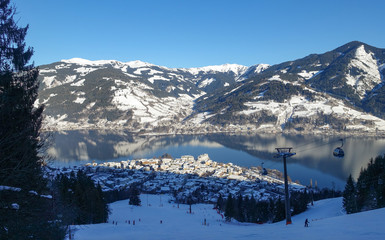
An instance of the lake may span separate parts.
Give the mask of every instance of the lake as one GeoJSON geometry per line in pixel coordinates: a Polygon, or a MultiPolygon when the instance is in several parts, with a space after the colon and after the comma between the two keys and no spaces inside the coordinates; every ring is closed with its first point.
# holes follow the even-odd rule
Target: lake
{"type": "Polygon", "coordinates": [[[291,135],[277,134],[240,135],[224,134],[194,135],[150,136],[139,136],[123,131],[93,131],[70,131],[53,133],[52,145],[47,150],[50,155],[55,158],[52,164],[59,167],[79,165],[90,162],[121,161],[121,160],[158,157],[166,153],[170,154],[173,158],[178,158],[183,155],[192,155],[196,157],[204,153],[208,153],[212,160],[225,163],[232,163],[243,167],[262,166],[268,169],[276,169],[283,171],[282,158],[274,158],[277,147],[292,147],[296,155],[288,159],[288,174],[293,181],[297,181],[307,186],[311,182],[321,188],[326,187],[343,190],[347,177],[351,174],[356,180],[362,167],[366,167],[370,159],[385,153],[385,139],[372,137],[344,137],[344,144],[345,158],[339,158],[333,157],[332,153],[335,148],[341,146],[340,136],[291,135]]]}

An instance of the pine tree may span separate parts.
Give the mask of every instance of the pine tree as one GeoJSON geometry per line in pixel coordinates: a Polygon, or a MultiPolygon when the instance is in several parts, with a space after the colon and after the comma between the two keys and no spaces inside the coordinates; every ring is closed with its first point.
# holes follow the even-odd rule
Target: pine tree
{"type": "Polygon", "coordinates": [[[283,200],[279,199],[275,202],[274,215],[273,222],[278,222],[284,220],[286,216],[285,215],[285,204],[283,200]]]}
{"type": "Polygon", "coordinates": [[[83,172],[79,171],[76,175],[70,174],[69,178],[63,174],[56,177],[55,185],[58,190],[58,194],[57,198],[61,200],[56,203],[61,205],[59,213],[64,216],[63,221],[68,224],[83,224],[102,223],[107,221],[109,211],[108,206],[104,198],[102,190],[100,185],[95,186],[93,180],[83,172]]]}
{"type": "Polygon", "coordinates": [[[291,193],[291,197],[290,200],[291,204],[290,205],[293,209],[292,215],[295,215],[303,212],[306,211],[308,202],[309,202],[308,195],[305,189],[305,192],[295,192],[291,193]]]}
{"type": "Polygon", "coordinates": [[[2,239],[64,239],[65,232],[61,226],[57,225],[56,216],[50,209],[51,201],[40,196],[46,192],[46,183],[42,173],[42,164],[44,159],[40,153],[43,146],[40,134],[42,119],[43,105],[35,109],[34,104],[37,98],[39,83],[38,78],[38,70],[31,65],[27,65],[33,53],[33,49],[26,46],[24,40],[29,26],[19,27],[14,20],[16,8],[10,4],[10,0],[0,0],[0,7],[0,185],[21,188],[19,192],[0,192],[0,235],[2,239]],[[17,202],[19,209],[13,209],[10,205],[17,202]],[[30,190],[39,193],[31,195],[30,190]]]}
{"type": "Polygon", "coordinates": [[[356,190],[355,185],[353,179],[351,175],[349,175],[343,194],[343,206],[345,210],[348,214],[357,212],[356,195],[356,190]]]}
{"type": "Polygon", "coordinates": [[[247,209],[248,213],[248,216],[249,222],[255,222],[253,223],[257,222],[257,212],[258,210],[256,206],[257,203],[254,197],[255,196],[252,196],[249,201],[248,210],[247,209]]]}
{"type": "Polygon", "coordinates": [[[231,221],[231,218],[233,218],[235,214],[235,205],[234,200],[231,194],[229,194],[227,199],[226,202],[225,209],[225,213],[224,213],[226,221],[231,221]]]}
{"type": "Polygon", "coordinates": [[[384,185],[385,179],[385,155],[383,156],[377,156],[375,160],[376,170],[377,171],[376,174],[375,179],[373,179],[374,185],[375,185],[376,193],[377,204],[377,208],[380,208],[385,207],[385,183],[384,185]]]}
{"type": "Polygon", "coordinates": [[[257,217],[256,222],[259,223],[264,223],[268,221],[269,219],[269,203],[265,201],[258,201],[256,205],[257,213],[257,217]]]}
{"type": "Polygon", "coordinates": [[[223,209],[224,201],[221,194],[220,193],[216,203],[215,208],[216,208],[222,211],[223,209]]]}
{"type": "Polygon", "coordinates": [[[245,220],[245,216],[244,214],[245,210],[243,198],[241,194],[239,194],[236,200],[235,217],[239,222],[244,222],[245,220]]]}
{"type": "Polygon", "coordinates": [[[244,216],[244,221],[246,222],[250,222],[249,217],[250,219],[250,200],[247,195],[246,195],[243,202],[244,216]]]}
{"type": "Polygon", "coordinates": [[[134,184],[133,183],[130,187],[129,192],[129,204],[132,205],[139,206],[141,205],[140,194],[140,193],[136,185],[134,184]]]}
{"type": "Polygon", "coordinates": [[[0,3],[0,94],[0,169],[0,184],[39,190],[45,184],[41,184],[41,164],[43,160],[39,154],[42,144],[39,140],[42,117],[43,106],[34,109],[34,103],[37,98],[39,84],[38,79],[38,70],[26,65],[33,53],[32,47],[25,50],[25,45],[24,40],[28,27],[22,28],[17,27],[13,19],[16,9],[10,6],[9,0],[5,0],[0,3]]]}
{"type": "Polygon", "coordinates": [[[94,220],[92,221],[95,222],[101,223],[103,222],[107,222],[110,211],[108,206],[103,196],[101,185],[98,182],[96,189],[96,209],[98,209],[94,220]]]}

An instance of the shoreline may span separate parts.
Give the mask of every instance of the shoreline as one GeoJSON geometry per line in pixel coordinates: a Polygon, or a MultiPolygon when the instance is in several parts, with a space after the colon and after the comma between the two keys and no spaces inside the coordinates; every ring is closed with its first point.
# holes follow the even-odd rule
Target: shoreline
{"type": "Polygon", "coordinates": [[[188,135],[206,135],[215,134],[238,135],[245,135],[247,136],[263,134],[288,135],[318,136],[333,136],[356,137],[368,137],[385,138],[385,132],[359,132],[355,131],[351,132],[345,131],[341,132],[333,131],[317,130],[312,132],[304,131],[225,131],[202,131],[180,132],[151,132],[151,130],[144,132],[138,131],[134,131],[129,128],[106,128],[90,127],[85,128],[42,128],[42,132],[56,132],[79,131],[104,131],[112,133],[117,132],[127,132],[130,134],[140,136],[165,136],[188,135]]]}

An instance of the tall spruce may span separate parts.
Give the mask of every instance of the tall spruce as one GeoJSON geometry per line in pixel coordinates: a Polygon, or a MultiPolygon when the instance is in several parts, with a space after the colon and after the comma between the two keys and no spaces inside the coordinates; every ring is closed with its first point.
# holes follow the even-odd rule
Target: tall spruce
{"type": "Polygon", "coordinates": [[[274,211],[273,223],[274,222],[278,222],[284,220],[286,216],[285,215],[285,205],[284,201],[279,198],[279,199],[276,200],[274,206],[275,206],[274,211]]]}
{"type": "Polygon", "coordinates": [[[351,175],[349,175],[343,194],[343,206],[345,210],[348,214],[357,212],[356,193],[356,188],[353,179],[351,175]]]}
{"type": "Polygon", "coordinates": [[[234,219],[235,213],[235,201],[232,196],[233,195],[229,194],[226,201],[225,209],[225,213],[224,213],[226,221],[230,222],[233,217],[234,219]]]}
{"type": "Polygon", "coordinates": [[[11,187],[11,189],[20,189],[20,191],[0,191],[0,239],[64,239],[65,231],[56,220],[56,216],[51,210],[52,200],[42,197],[46,189],[46,182],[43,177],[42,170],[43,157],[39,154],[43,145],[40,136],[40,131],[42,120],[43,105],[35,109],[34,104],[37,97],[39,85],[38,76],[38,69],[33,68],[33,64],[27,65],[33,53],[32,47],[27,47],[24,40],[29,26],[19,27],[15,21],[16,7],[10,4],[10,0],[0,0],[0,7],[0,185],[11,187]]]}
{"type": "Polygon", "coordinates": [[[104,198],[100,184],[95,185],[94,181],[82,171],[78,171],[76,175],[72,172],[69,177],[64,174],[58,175],[54,183],[57,194],[57,205],[60,205],[58,211],[63,217],[62,221],[66,224],[89,224],[102,223],[107,221],[109,212],[108,206],[104,198]]]}
{"type": "Polygon", "coordinates": [[[0,118],[0,184],[37,190],[43,186],[41,183],[41,167],[42,159],[38,152],[42,146],[41,142],[39,141],[43,107],[34,108],[34,103],[37,98],[39,85],[38,76],[38,70],[31,65],[26,65],[33,54],[33,49],[28,46],[27,50],[24,41],[28,27],[20,28],[15,24],[14,17],[17,8],[10,5],[10,0],[1,0],[0,7],[0,118]]]}
{"type": "Polygon", "coordinates": [[[140,192],[136,184],[131,184],[129,191],[129,205],[131,205],[140,206],[141,204],[140,196],[140,192]]]}
{"type": "Polygon", "coordinates": [[[375,160],[371,159],[365,169],[362,169],[358,178],[356,186],[357,192],[357,206],[359,211],[363,211],[370,210],[381,207],[385,206],[384,200],[385,196],[385,188],[384,184],[385,176],[385,156],[377,156],[375,160]]]}

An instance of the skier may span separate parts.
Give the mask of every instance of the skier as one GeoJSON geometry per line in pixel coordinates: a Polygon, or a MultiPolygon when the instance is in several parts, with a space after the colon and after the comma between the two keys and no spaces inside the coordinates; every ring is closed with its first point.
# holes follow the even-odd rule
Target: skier
{"type": "Polygon", "coordinates": [[[308,219],[306,217],[305,224],[305,225],[303,226],[308,227],[308,223],[309,223],[308,219]]]}

